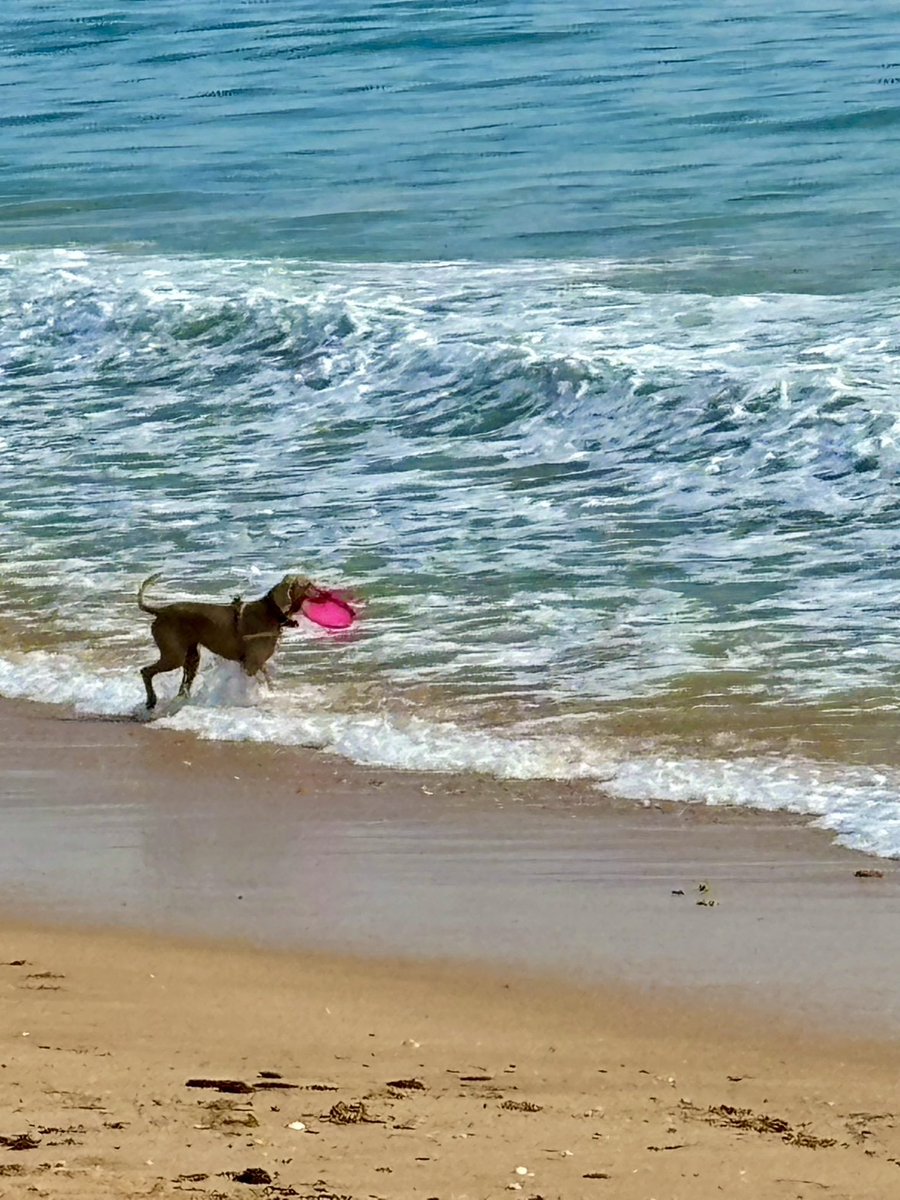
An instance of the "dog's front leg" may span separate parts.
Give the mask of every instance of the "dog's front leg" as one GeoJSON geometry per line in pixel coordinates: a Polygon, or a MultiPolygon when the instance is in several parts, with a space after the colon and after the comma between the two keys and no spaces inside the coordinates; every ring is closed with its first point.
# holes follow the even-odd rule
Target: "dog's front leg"
{"type": "Polygon", "coordinates": [[[248,676],[252,677],[264,670],[267,663],[272,656],[277,644],[278,632],[268,634],[252,635],[244,638],[244,651],[241,662],[244,671],[248,676]]]}

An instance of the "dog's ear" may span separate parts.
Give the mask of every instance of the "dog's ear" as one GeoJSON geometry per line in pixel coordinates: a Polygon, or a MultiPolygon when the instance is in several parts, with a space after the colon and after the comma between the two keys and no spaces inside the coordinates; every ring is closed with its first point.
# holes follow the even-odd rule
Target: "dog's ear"
{"type": "Polygon", "coordinates": [[[270,594],[272,600],[282,613],[286,614],[289,610],[291,601],[290,593],[293,576],[287,575],[277,584],[271,589],[270,594]]]}
{"type": "Polygon", "coordinates": [[[310,587],[310,581],[304,577],[293,575],[286,575],[272,590],[270,594],[273,601],[284,614],[289,614],[298,610],[310,587]]]}

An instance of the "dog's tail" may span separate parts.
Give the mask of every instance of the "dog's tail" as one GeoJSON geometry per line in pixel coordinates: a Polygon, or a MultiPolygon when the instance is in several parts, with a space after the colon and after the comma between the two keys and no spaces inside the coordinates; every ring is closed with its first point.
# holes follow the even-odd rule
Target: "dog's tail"
{"type": "Polygon", "coordinates": [[[145,590],[161,578],[163,573],[159,572],[145,579],[140,586],[137,595],[137,604],[141,610],[152,615],[157,615],[160,610],[145,603],[144,598],[144,594],[145,590]]]}

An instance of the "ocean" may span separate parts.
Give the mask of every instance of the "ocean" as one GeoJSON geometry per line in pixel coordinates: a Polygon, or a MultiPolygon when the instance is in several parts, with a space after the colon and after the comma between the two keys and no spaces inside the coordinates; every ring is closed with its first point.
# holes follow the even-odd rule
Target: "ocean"
{"type": "Polygon", "coordinates": [[[782,809],[810,814],[847,844],[882,856],[900,856],[900,622],[897,614],[900,420],[900,13],[879,0],[853,11],[833,1],[777,11],[756,1],[642,0],[603,8],[574,0],[333,3],[327,9],[279,0],[116,3],[25,0],[0,18],[0,454],[0,694],[62,702],[86,714],[141,715],[140,666],[155,655],[134,595],[142,577],[163,570],[153,598],[255,596],[295,569],[365,598],[359,627],[337,638],[306,628],[285,635],[271,691],[207,661],[191,704],[157,721],[209,737],[317,745],[364,764],[587,781],[618,797],[782,809]]]}

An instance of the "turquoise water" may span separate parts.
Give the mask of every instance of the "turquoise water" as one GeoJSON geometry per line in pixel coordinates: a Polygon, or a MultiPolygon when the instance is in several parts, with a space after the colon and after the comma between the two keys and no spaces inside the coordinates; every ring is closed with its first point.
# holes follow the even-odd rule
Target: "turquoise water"
{"type": "Polygon", "coordinates": [[[23,1],[0,18],[3,61],[1,237],[7,245],[111,245],[245,257],[280,255],[339,260],[602,258],[629,262],[703,256],[686,275],[690,283],[716,290],[854,290],[898,282],[896,194],[900,183],[900,17],[894,4],[875,0],[851,10],[838,0],[792,6],[647,0],[603,6],[571,1],[332,4],[326,7],[284,2],[96,3],[23,1]]]}
{"type": "Polygon", "coordinates": [[[277,693],[260,697],[210,663],[194,704],[170,720],[212,736],[307,741],[365,761],[532,776],[590,777],[622,795],[794,808],[819,814],[856,845],[900,854],[900,784],[896,731],[900,667],[896,612],[900,422],[900,269],[896,252],[900,117],[900,17],[885,3],[850,13],[834,2],[778,14],[760,4],[640,3],[608,9],[576,3],[331,4],[326,15],[292,3],[83,4],[23,3],[0,19],[4,102],[0,114],[0,591],[4,599],[0,691],[66,700],[91,711],[130,712],[141,703],[136,667],[149,658],[147,627],[131,604],[138,579],[163,568],[169,593],[219,597],[259,592],[291,568],[358,589],[369,602],[357,637],[333,642],[305,630],[284,643],[277,693]]]}

